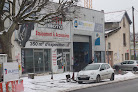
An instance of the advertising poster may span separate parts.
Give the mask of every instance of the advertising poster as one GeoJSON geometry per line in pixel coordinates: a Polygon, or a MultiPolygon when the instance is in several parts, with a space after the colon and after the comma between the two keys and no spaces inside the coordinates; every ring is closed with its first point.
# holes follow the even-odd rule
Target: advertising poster
{"type": "Polygon", "coordinates": [[[19,79],[19,72],[18,63],[16,62],[12,62],[8,63],[3,63],[3,72],[4,78],[4,82],[11,81],[19,79]]]}

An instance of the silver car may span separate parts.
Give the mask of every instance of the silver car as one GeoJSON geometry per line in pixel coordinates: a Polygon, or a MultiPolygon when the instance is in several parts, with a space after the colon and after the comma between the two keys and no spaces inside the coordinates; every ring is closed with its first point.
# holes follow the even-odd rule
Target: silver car
{"type": "Polygon", "coordinates": [[[121,69],[122,70],[128,70],[137,71],[138,69],[138,61],[136,60],[126,60],[122,62],[114,65],[113,68],[117,70],[121,69]]]}

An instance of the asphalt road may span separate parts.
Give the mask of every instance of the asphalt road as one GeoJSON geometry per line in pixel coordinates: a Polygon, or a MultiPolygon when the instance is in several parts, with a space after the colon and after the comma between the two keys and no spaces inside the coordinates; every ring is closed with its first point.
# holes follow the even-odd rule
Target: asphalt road
{"type": "MultiPolygon", "coordinates": [[[[74,91],[70,91],[73,92],[138,92],[138,79],[132,79],[134,80],[129,80],[121,82],[109,84],[107,84],[99,86],[87,88],[74,91]]],[[[88,84],[83,84],[86,85],[88,84]]]]}

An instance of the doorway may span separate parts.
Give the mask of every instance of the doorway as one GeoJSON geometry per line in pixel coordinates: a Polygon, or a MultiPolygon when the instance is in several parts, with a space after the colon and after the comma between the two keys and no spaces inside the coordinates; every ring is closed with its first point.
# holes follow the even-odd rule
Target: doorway
{"type": "Polygon", "coordinates": [[[64,71],[70,71],[70,54],[68,53],[64,53],[64,63],[65,61],[64,71]]]}
{"type": "Polygon", "coordinates": [[[43,51],[41,50],[38,50],[34,51],[34,61],[35,69],[35,73],[39,73],[37,72],[41,73],[39,72],[44,72],[44,64],[43,55],[43,51]]]}

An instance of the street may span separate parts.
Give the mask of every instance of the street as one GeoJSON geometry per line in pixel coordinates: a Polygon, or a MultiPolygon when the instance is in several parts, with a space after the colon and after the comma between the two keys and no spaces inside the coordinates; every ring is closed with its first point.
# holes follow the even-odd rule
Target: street
{"type": "MultiPolygon", "coordinates": [[[[70,91],[73,92],[138,92],[138,79],[132,79],[134,80],[130,80],[122,82],[115,83],[104,85],[93,87],[82,89],[81,89],[74,91],[70,91]]],[[[88,84],[83,84],[86,85],[88,84]]]]}

